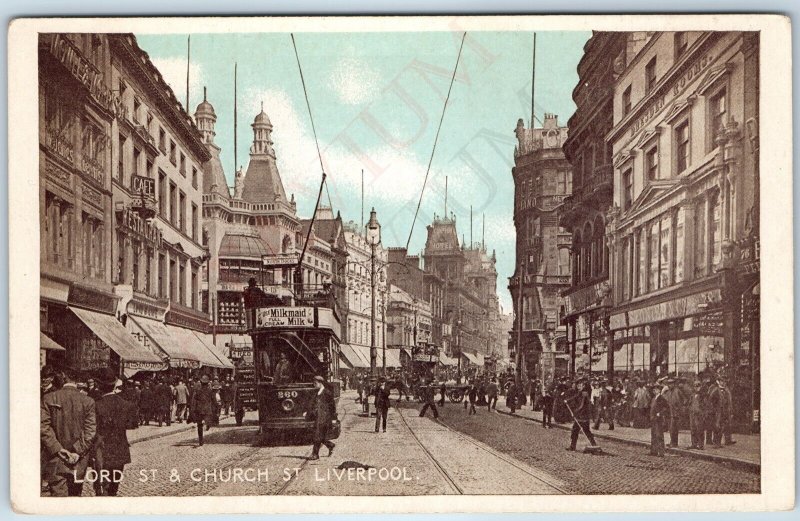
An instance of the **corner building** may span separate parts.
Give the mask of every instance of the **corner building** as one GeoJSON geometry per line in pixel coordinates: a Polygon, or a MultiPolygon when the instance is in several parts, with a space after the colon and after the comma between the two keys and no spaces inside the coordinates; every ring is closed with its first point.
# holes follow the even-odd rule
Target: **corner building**
{"type": "Polygon", "coordinates": [[[607,364],[617,373],[652,379],[669,374],[691,379],[705,371],[728,375],[734,402],[734,423],[744,430],[757,425],[759,408],[758,146],[759,44],[757,33],[727,32],[667,32],[663,33],[628,33],[625,50],[614,57],[614,125],[607,137],[613,152],[614,184],[614,208],[609,213],[610,274],[613,288],[613,309],[608,320],[614,346],[607,364]]]}

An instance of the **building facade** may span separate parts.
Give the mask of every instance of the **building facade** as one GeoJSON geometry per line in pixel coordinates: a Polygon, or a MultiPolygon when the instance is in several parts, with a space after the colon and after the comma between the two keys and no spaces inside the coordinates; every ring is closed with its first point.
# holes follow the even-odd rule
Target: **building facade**
{"type": "Polygon", "coordinates": [[[562,146],[568,136],[568,128],[560,126],[556,115],[546,113],[542,128],[525,128],[522,120],[518,121],[516,132],[518,142],[514,154],[515,167],[511,168],[515,186],[514,221],[516,232],[516,261],[514,274],[509,280],[509,288],[513,300],[515,323],[512,337],[515,343],[512,358],[519,364],[516,369],[523,378],[541,378],[547,384],[557,372],[565,372],[568,359],[566,329],[561,323],[561,292],[571,286],[571,233],[559,225],[559,216],[563,201],[572,193],[572,177],[571,166],[564,156],[562,146]]]}
{"type": "Polygon", "coordinates": [[[562,292],[564,309],[562,319],[567,328],[567,336],[570,354],[570,373],[598,370],[608,371],[606,353],[611,341],[609,334],[609,321],[612,299],[609,277],[609,253],[606,238],[607,213],[613,205],[613,179],[612,150],[605,137],[613,127],[614,62],[608,56],[618,56],[627,44],[626,33],[597,32],[585,43],[583,56],[578,66],[579,81],[573,92],[576,110],[568,123],[569,135],[563,146],[565,156],[572,166],[572,193],[565,200],[559,214],[559,224],[572,234],[571,264],[571,286],[562,292]]]}
{"type": "Polygon", "coordinates": [[[607,365],[616,371],[652,379],[667,374],[693,378],[705,371],[728,374],[735,403],[750,403],[750,407],[737,407],[735,421],[739,426],[757,425],[759,408],[758,373],[759,348],[758,207],[758,33],[721,32],[629,33],[626,48],[612,59],[617,78],[614,87],[613,128],[607,136],[613,153],[614,205],[608,224],[613,304],[609,325],[614,345],[607,365]]]}

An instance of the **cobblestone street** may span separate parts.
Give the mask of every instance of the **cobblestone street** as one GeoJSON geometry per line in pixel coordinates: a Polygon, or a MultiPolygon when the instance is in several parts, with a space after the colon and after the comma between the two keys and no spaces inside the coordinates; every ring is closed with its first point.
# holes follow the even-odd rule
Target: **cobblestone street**
{"type": "MultiPolygon", "coordinates": [[[[582,434],[579,439],[577,452],[568,452],[570,432],[562,429],[544,429],[540,424],[495,412],[489,413],[485,407],[479,408],[477,415],[468,416],[462,405],[449,403],[439,410],[439,419],[446,425],[522,462],[549,474],[562,481],[570,493],[583,494],[702,494],[725,493],[754,493],[760,490],[759,474],[736,469],[731,465],[669,454],[663,458],[648,456],[648,449],[607,440],[597,439],[603,450],[602,455],[583,454],[580,450],[586,441],[582,434]]],[[[403,407],[410,408],[410,404],[403,403],[403,407]]]]}

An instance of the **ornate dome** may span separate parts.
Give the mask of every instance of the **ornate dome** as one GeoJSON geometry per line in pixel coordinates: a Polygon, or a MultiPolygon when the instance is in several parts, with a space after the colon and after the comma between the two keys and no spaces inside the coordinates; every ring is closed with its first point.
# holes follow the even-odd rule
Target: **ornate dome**
{"type": "Polygon", "coordinates": [[[211,117],[216,119],[216,115],[213,107],[207,100],[207,92],[204,86],[204,98],[202,102],[197,106],[195,113],[195,119],[202,116],[211,117]]]}
{"type": "Polygon", "coordinates": [[[229,257],[259,259],[264,255],[269,254],[268,248],[266,244],[261,238],[256,235],[240,234],[226,234],[221,243],[219,253],[219,257],[229,257]]]}
{"type": "Polygon", "coordinates": [[[272,127],[270,119],[264,111],[263,106],[263,100],[261,103],[261,112],[256,116],[254,120],[253,125],[264,125],[272,127]]]}

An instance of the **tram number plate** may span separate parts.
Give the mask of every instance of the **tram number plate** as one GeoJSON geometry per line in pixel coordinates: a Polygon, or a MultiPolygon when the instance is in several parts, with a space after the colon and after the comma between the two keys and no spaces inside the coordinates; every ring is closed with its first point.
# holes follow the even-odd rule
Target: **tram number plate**
{"type": "Polygon", "coordinates": [[[280,398],[295,398],[299,395],[297,391],[278,391],[277,393],[277,397],[280,398]]]}

